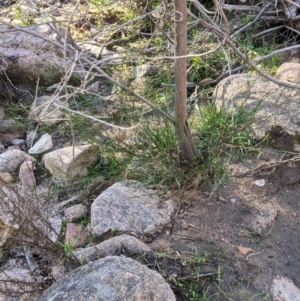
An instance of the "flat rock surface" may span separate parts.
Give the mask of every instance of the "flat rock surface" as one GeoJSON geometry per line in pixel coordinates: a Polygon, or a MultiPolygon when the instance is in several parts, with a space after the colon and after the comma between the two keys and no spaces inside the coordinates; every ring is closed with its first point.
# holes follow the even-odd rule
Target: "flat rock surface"
{"type": "Polygon", "coordinates": [[[39,301],[61,301],[65,300],[70,301],[80,300],[89,301],[143,301],[175,301],[175,297],[169,286],[165,281],[160,274],[129,258],[113,256],[110,256],[90,263],[78,268],[61,279],[60,279],[44,292],[39,301]]]}
{"type": "Polygon", "coordinates": [[[108,188],[95,199],[91,207],[91,225],[94,235],[99,236],[110,230],[129,231],[133,231],[142,234],[153,234],[159,232],[171,222],[171,216],[174,210],[173,207],[173,202],[170,200],[164,201],[157,196],[156,191],[143,188],[140,183],[132,181],[123,181],[115,184],[108,188]]]}

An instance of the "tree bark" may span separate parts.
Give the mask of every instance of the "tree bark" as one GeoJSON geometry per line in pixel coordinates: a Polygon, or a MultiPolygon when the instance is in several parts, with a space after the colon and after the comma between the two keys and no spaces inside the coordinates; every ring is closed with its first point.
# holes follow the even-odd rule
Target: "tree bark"
{"type": "Polygon", "coordinates": [[[179,141],[180,147],[186,160],[190,160],[197,155],[197,149],[195,145],[194,140],[189,129],[187,119],[187,92],[186,88],[187,68],[187,61],[186,57],[181,57],[187,55],[187,0],[174,0],[175,16],[175,39],[176,43],[175,52],[175,112],[175,128],[179,141]]]}

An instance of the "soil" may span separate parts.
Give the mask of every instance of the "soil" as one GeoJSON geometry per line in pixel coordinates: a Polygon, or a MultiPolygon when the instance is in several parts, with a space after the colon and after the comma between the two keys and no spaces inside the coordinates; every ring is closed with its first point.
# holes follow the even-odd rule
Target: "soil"
{"type": "Polygon", "coordinates": [[[209,190],[193,191],[185,192],[178,200],[178,208],[171,231],[167,231],[155,238],[148,246],[162,254],[166,255],[163,260],[155,259],[153,266],[169,280],[175,293],[177,292],[177,300],[271,300],[269,293],[272,280],[278,275],[290,278],[296,286],[300,287],[299,269],[300,265],[300,235],[298,231],[300,219],[300,158],[284,158],[281,154],[265,148],[258,157],[248,158],[246,162],[230,165],[230,180],[221,190],[216,198],[210,197],[209,190]],[[200,296],[205,295],[203,280],[209,285],[207,293],[208,299],[200,299],[200,296]],[[264,180],[265,184],[261,186],[256,184],[255,180],[264,180]],[[201,258],[197,261],[200,254],[208,259],[200,264],[201,258]],[[239,251],[238,246],[249,248],[239,251]],[[181,281],[181,285],[175,284],[176,280],[181,281]],[[196,291],[193,298],[191,288],[196,291]],[[194,271],[198,266],[198,273],[194,271]]]}

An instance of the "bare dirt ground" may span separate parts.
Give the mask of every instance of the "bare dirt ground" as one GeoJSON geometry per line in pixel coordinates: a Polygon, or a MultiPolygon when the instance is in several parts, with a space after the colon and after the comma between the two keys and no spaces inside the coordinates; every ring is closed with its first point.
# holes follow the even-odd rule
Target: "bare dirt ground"
{"type": "Polygon", "coordinates": [[[171,231],[167,231],[151,242],[150,247],[160,252],[162,259],[156,259],[152,263],[170,282],[178,300],[271,300],[270,287],[274,278],[279,275],[290,278],[296,286],[300,288],[300,236],[299,232],[300,212],[300,158],[287,157],[266,148],[259,156],[254,156],[241,163],[230,165],[230,180],[220,192],[217,198],[209,199],[209,194],[205,191],[188,191],[178,199],[178,208],[171,231]]]}

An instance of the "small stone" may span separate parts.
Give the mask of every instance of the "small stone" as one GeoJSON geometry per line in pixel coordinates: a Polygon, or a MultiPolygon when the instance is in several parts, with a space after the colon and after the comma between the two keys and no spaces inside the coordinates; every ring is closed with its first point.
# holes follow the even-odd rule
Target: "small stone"
{"type": "Polygon", "coordinates": [[[80,262],[84,261],[87,262],[94,261],[97,259],[103,258],[107,256],[118,255],[121,249],[125,249],[131,253],[140,254],[138,253],[146,254],[150,254],[154,252],[144,243],[135,237],[127,234],[124,234],[119,236],[113,237],[98,244],[87,248],[74,251],[73,254],[80,262]]]}
{"type": "Polygon", "coordinates": [[[17,138],[10,141],[10,142],[14,147],[15,145],[21,147],[25,145],[25,140],[23,139],[19,139],[17,138]]]}
{"type": "Polygon", "coordinates": [[[85,206],[81,204],[78,204],[67,208],[64,212],[65,213],[65,217],[69,222],[73,222],[85,216],[86,216],[87,212],[88,212],[86,207],[85,206]]]}
{"type": "Polygon", "coordinates": [[[83,246],[88,238],[88,233],[81,227],[76,226],[74,223],[68,223],[67,226],[65,240],[65,242],[76,248],[83,246]]]}
{"type": "Polygon", "coordinates": [[[0,247],[4,245],[7,240],[12,236],[13,232],[19,228],[19,227],[17,224],[13,225],[7,221],[6,220],[5,218],[1,217],[0,218],[0,247]]]}
{"type": "Polygon", "coordinates": [[[53,147],[52,136],[46,133],[47,134],[42,135],[40,139],[35,143],[33,147],[31,147],[28,151],[29,154],[38,154],[43,153],[52,148],[53,147]]]}
{"type": "Polygon", "coordinates": [[[258,187],[263,187],[265,184],[265,180],[263,179],[257,179],[259,180],[255,180],[255,185],[260,186],[258,187]]]}
{"type": "Polygon", "coordinates": [[[88,145],[74,146],[67,147],[50,152],[44,155],[42,160],[45,166],[54,177],[59,180],[66,180],[64,181],[75,179],[73,178],[83,177],[87,175],[87,168],[95,162],[99,157],[98,147],[90,144],[88,145]]]}
{"type": "Polygon", "coordinates": [[[18,145],[12,145],[8,147],[7,150],[21,150],[20,146],[18,145]]]}
{"type": "Polygon", "coordinates": [[[37,159],[35,159],[24,152],[20,150],[14,149],[12,150],[8,150],[0,155],[0,172],[15,172],[18,167],[25,161],[31,161],[35,163],[37,159]]]}
{"type": "Polygon", "coordinates": [[[133,74],[132,76],[134,79],[143,77],[151,75],[158,74],[160,70],[160,68],[159,67],[147,64],[145,64],[138,66],[134,66],[133,69],[133,74]]]}
{"type": "Polygon", "coordinates": [[[232,203],[236,203],[236,199],[234,198],[230,198],[230,202],[232,203]]]}
{"type": "Polygon", "coordinates": [[[12,174],[5,172],[0,172],[0,179],[6,183],[10,183],[14,182],[14,176],[13,178],[12,174]]]}

